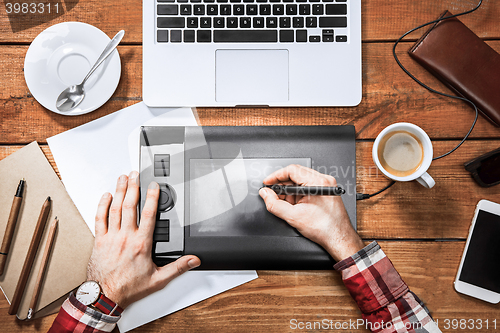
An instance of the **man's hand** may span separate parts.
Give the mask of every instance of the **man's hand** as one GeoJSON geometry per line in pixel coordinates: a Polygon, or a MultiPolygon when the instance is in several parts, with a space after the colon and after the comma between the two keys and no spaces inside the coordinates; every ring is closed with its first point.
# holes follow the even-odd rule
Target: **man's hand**
{"type": "MultiPolygon", "coordinates": [[[[347,258],[364,247],[363,242],[354,229],[353,229],[341,198],[337,196],[279,196],[272,190],[268,188],[261,188],[258,193],[264,199],[268,211],[284,220],[294,227],[305,237],[319,244],[337,261],[347,258]]],[[[279,170],[266,177],[263,182],[266,185],[280,184],[289,185],[295,184],[303,186],[336,186],[336,181],[334,177],[322,174],[314,170],[298,165],[290,165],[287,167],[279,170]]]]}
{"type": "Polygon", "coordinates": [[[185,256],[170,264],[160,268],[153,263],[151,254],[153,234],[155,225],[158,200],[159,196],[159,185],[153,182],[149,185],[145,205],[140,220],[139,226],[137,226],[137,207],[139,200],[138,172],[133,171],[129,177],[122,175],[118,180],[114,199],[109,193],[105,193],[101,199],[97,210],[95,228],[96,235],[93,251],[87,268],[87,279],[97,281],[101,286],[105,295],[123,308],[148,295],[165,287],[171,280],[185,272],[200,265],[200,260],[195,256],[185,256]]]}

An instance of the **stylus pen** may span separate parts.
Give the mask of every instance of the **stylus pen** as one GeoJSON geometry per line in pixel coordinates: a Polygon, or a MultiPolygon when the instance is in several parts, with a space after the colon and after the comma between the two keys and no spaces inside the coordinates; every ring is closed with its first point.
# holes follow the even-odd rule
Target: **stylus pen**
{"type": "Polygon", "coordinates": [[[339,186],[334,187],[312,186],[282,185],[277,184],[273,185],[265,185],[265,187],[272,189],[276,194],[281,195],[301,195],[308,196],[315,195],[338,196],[345,194],[345,190],[339,186]]]}
{"type": "Polygon", "coordinates": [[[23,198],[23,192],[25,184],[25,180],[24,178],[20,180],[13,202],[6,228],[1,248],[0,249],[0,276],[3,275],[5,265],[13,236],[14,231],[18,220],[19,213],[23,198]]]}

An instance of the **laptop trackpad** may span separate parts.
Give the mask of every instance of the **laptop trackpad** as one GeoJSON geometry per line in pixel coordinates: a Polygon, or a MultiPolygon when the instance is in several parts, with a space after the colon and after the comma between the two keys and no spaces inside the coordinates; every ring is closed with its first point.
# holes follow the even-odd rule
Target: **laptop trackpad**
{"type": "Polygon", "coordinates": [[[288,101],[289,97],[288,92],[288,50],[216,50],[216,102],[234,102],[238,104],[267,104],[271,102],[283,102],[288,101]]]}

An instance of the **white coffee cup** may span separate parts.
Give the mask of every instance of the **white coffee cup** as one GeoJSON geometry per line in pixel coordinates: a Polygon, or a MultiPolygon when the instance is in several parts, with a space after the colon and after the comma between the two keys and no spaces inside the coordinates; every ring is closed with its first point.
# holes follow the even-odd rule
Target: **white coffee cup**
{"type": "Polygon", "coordinates": [[[379,170],[387,177],[393,180],[402,182],[416,180],[422,185],[427,188],[431,188],[435,185],[435,181],[427,172],[427,171],[431,164],[433,157],[433,149],[431,141],[429,137],[424,130],[414,124],[401,122],[393,124],[387,127],[379,133],[374,143],[372,151],[372,156],[375,163],[379,170]],[[382,165],[379,159],[378,150],[382,139],[387,135],[396,131],[406,131],[418,138],[422,145],[423,151],[423,159],[419,167],[411,174],[403,177],[394,175],[387,171],[382,165]]]}

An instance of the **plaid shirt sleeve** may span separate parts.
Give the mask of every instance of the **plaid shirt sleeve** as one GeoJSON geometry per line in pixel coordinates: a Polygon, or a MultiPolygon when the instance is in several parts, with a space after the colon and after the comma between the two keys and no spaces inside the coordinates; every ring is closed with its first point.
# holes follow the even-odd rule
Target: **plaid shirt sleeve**
{"type": "Polygon", "coordinates": [[[104,314],[84,305],[76,299],[72,292],[67,300],[63,304],[57,316],[48,332],[51,333],[64,333],[68,332],[91,333],[111,332],[115,327],[117,322],[122,316],[112,316],[104,314]]]}
{"type": "Polygon", "coordinates": [[[341,272],[343,281],[349,292],[358,305],[364,320],[365,327],[373,332],[392,333],[414,332],[425,333],[441,332],[423,303],[408,287],[394,267],[377,242],[372,242],[356,254],[337,263],[334,268],[341,272]]]}

